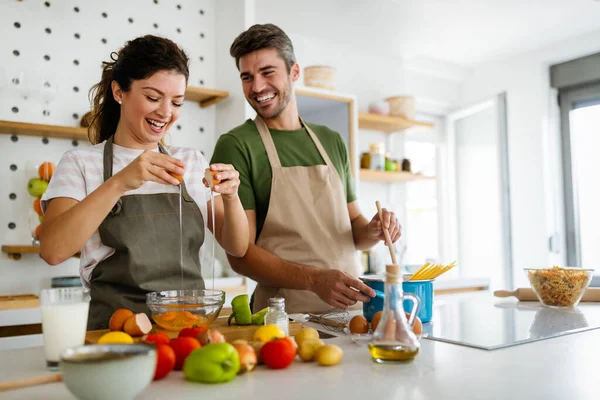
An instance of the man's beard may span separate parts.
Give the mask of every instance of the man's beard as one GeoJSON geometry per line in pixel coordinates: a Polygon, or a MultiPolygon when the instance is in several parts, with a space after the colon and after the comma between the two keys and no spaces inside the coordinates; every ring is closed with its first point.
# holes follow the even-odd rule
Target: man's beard
{"type": "Polygon", "coordinates": [[[283,89],[283,91],[278,92],[276,97],[278,101],[278,107],[274,110],[268,114],[259,111],[258,107],[255,107],[254,102],[249,103],[251,106],[260,117],[264,119],[270,119],[278,117],[286,108],[289,103],[291,99],[291,95],[292,89],[291,80],[288,80],[287,85],[283,89]]]}

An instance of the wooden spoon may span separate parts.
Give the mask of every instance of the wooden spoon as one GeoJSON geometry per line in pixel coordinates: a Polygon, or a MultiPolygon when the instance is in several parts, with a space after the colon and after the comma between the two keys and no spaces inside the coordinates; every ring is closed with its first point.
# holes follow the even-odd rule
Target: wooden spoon
{"type": "Polygon", "coordinates": [[[383,215],[381,206],[379,201],[376,201],[376,204],[378,211],[379,216],[386,240],[386,243],[391,255],[393,265],[398,265],[396,258],[395,252],[394,252],[390,236],[388,230],[384,225],[383,220],[383,215]]]}

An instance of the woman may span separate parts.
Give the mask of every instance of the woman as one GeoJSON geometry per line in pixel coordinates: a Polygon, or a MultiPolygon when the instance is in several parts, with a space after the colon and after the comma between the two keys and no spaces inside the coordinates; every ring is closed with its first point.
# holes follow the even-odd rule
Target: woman
{"type": "Polygon", "coordinates": [[[200,270],[199,251],[204,239],[205,226],[209,227],[227,253],[241,258],[248,248],[248,222],[237,194],[239,175],[231,165],[215,164],[210,167],[220,182],[212,189],[221,196],[215,197],[215,229],[211,224],[210,204],[206,205],[204,172],[209,165],[200,152],[194,149],[173,147],[166,149],[160,142],[179,117],[189,75],[188,56],[171,40],[148,35],[128,42],[119,52],[111,55],[112,61],[104,63],[101,81],[89,92],[94,95],[92,123],[89,130],[92,146],[66,152],[58,165],[42,201],[45,217],[40,231],[41,257],[51,265],[61,263],[81,250],[80,272],[84,285],[90,288],[91,298],[88,329],[105,329],[113,312],[120,307],[150,314],[145,303],[145,294],[153,291],[182,289],[203,289],[204,283],[200,270]],[[181,182],[174,177],[184,175],[181,182]]]}

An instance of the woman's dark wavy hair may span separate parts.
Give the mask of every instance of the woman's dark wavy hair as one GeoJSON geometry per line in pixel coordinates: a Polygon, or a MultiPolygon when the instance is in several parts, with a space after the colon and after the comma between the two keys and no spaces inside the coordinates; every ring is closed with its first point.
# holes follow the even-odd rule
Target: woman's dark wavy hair
{"type": "Polygon", "coordinates": [[[147,78],[160,71],[170,71],[184,75],[187,83],[189,76],[189,59],[185,52],[176,44],[168,39],[151,35],[146,35],[127,42],[124,47],[117,52],[110,54],[111,61],[104,61],[101,80],[91,88],[89,94],[92,105],[91,121],[88,130],[88,136],[92,144],[97,144],[107,139],[115,133],[120,117],[120,106],[114,98],[112,92],[111,81],[116,81],[124,92],[129,92],[133,81],[147,78]]]}

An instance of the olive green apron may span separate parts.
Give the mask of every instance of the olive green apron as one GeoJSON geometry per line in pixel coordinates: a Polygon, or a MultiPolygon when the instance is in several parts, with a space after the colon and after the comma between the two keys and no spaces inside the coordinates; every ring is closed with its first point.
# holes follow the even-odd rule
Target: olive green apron
{"type": "MultiPolygon", "coordinates": [[[[146,294],[150,292],[168,290],[189,289],[204,289],[204,281],[201,275],[199,255],[200,248],[204,240],[204,220],[199,207],[187,191],[185,182],[181,182],[182,207],[183,281],[180,259],[179,193],[169,193],[134,195],[127,195],[120,198],[115,206],[99,227],[99,233],[103,244],[115,249],[115,253],[95,266],[92,272],[90,283],[90,292],[91,298],[88,321],[88,330],[105,329],[113,312],[120,308],[126,308],[136,313],[145,313],[151,318],[150,312],[146,304],[146,294]]],[[[112,176],[113,166],[113,136],[104,145],[104,182],[112,176]]],[[[168,154],[165,148],[159,143],[160,153],[168,154]]]]}
{"type": "MultiPolygon", "coordinates": [[[[272,171],[271,191],[267,215],[256,245],[288,261],[320,268],[339,269],[357,278],[360,271],[347,205],[346,197],[341,177],[314,132],[300,119],[324,161],[326,165],[282,167],[278,154],[266,123],[258,115],[255,122],[266,150],[272,171]]],[[[321,300],[314,292],[270,287],[259,283],[254,293],[253,312],[268,306],[268,298],[280,296],[285,298],[285,308],[288,313],[322,313],[334,308],[321,300]]]]}

